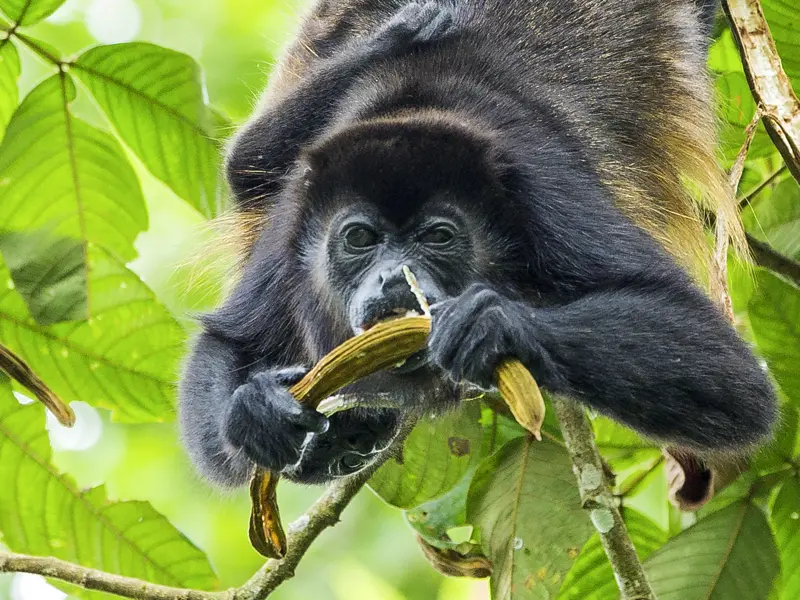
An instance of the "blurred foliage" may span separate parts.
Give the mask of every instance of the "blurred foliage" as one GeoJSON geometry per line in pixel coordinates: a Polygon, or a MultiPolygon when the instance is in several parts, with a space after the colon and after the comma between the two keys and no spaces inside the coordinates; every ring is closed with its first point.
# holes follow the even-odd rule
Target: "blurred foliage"
{"type": "MultiPolygon", "coordinates": [[[[293,30],[304,3],[285,0],[0,0],[0,341],[19,354],[79,414],[75,430],[65,430],[9,380],[0,381],[0,541],[12,550],[57,556],[89,566],[174,585],[211,589],[239,585],[262,564],[247,542],[248,496],[212,490],[195,477],[179,445],[174,424],[174,384],[195,313],[213,306],[225,291],[232,259],[212,218],[225,210],[218,165],[223,137],[249,114],[279,50],[293,30]]],[[[487,598],[488,582],[445,579],[429,568],[414,540],[416,533],[427,546],[468,556],[483,552],[494,562],[494,598],[617,598],[612,572],[579,502],[570,467],[550,412],[545,428],[550,441],[532,444],[514,422],[473,401],[461,413],[425,421],[408,440],[403,461],[386,464],[333,530],[324,534],[301,563],[297,577],[272,597],[364,600],[487,598]]],[[[599,448],[611,470],[632,538],[662,599],[793,600],[799,597],[800,447],[797,413],[800,403],[800,288],[782,277],[759,267],[752,276],[731,260],[731,287],[738,328],[756,347],[782,391],[784,417],[775,440],[755,456],[733,484],[696,515],[681,514],[668,502],[664,459],[660,450],[607,419],[593,418],[599,448]]],[[[750,149],[739,193],[750,198],[742,214],[748,233],[789,259],[800,260],[800,187],[787,173],[762,125],[750,149]]],[[[720,154],[728,167],[740,149],[755,109],[730,32],[721,28],[708,60],[716,81],[722,130],[720,154]]],[[[800,90],[800,6],[793,0],[762,0],[787,72],[800,90]]],[[[0,600],[39,600],[60,593],[26,576],[0,576],[0,600]]],[[[287,485],[281,491],[281,506],[287,522],[302,513],[319,491],[287,485]]],[[[91,594],[56,585],[83,598],[91,594]]]]}

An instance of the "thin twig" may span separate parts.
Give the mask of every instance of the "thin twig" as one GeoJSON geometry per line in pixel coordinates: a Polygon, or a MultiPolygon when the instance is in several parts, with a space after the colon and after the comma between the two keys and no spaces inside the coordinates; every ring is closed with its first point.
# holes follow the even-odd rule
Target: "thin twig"
{"type": "Polygon", "coordinates": [[[554,397],[553,402],[567,449],[571,457],[583,505],[590,513],[591,520],[598,532],[603,546],[612,568],[623,600],[658,600],[651,588],[619,510],[607,485],[602,462],[595,443],[591,426],[582,407],[569,399],[554,397]]]}
{"type": "Polygon", "coordinates": [[[747,207],[768,187],[778,178],[787,171],[787,167],[785,164],[770,175],[755,188],[738,201],[740,211],[743,210],[747,207]]]}
{"type": "Polygon", "coordinates": [[[800,262],[792,259],[778,252],[768,244],[759,240],[748,233],[746,236],[749,248],[754,260],[757,264],[773,271],[785,277],[800,287],[800,262]]]}
{"type": "MultiPolygon", "coordinates": [[[[726,220],[724,215],[720,211],[717,215],[715,227],[715,246],[713,256],[714,283],[717,285],[713,286],[717,302],[729,321],[734,322],[734,312],[728,282],[728,253],[730,242],[729,224],[726,220]]],[[[761,116],[761,112],[758,108],[745,132],[745,138],[729,173],[729,182],[731,193],[735,194],[740,182],[751,143],[754,138],[761,116]]]]}

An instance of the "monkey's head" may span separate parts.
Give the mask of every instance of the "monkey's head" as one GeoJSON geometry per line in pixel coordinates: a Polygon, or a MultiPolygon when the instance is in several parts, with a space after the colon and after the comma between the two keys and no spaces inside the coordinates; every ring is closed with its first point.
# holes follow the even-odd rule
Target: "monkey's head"
{"type": "MultiPolygon", "coordinates": [[[[375,121],[345,128],[320,141],[301,158],[301,178],[297,191],[305,197],[297,217],[301,224],[295,246],[301,253],[302,267],[311,281],[315,299],[351,336],[386,318],[421,310],[404,276],[403,267],[407,266],[415,275],[430,305],[458,295],[472,282],[498,279],[497,275],[514,262],[506,215],[495,214],[502,191],[501,172],[491,142],[455,125],[418,119],[375,121]]],[[[408,372],[421,363],[412,360],[404,366],[408,372]]]]}

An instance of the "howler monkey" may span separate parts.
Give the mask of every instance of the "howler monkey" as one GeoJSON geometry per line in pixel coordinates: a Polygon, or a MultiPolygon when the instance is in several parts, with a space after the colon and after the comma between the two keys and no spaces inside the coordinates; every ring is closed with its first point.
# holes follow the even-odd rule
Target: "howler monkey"
{"type": "Polygon", "coordinates": [[[734,206],[717,165],[709,83],[704,68],[708,33],[716,10],[713,2],[676,0],[320,0],[274,76],[260,107],[231,143],[226,167],[239,212],[258,220],[240,279],[224,305],[203,319],[204,333],[197,339],[181,383],[181,422],[185,441],[202,474],[227,486],[245,482],[255,463],[305,482],[317,482],[359,471],[393,440],[407,411],[439,411],[457,402],[465,383],[490,388],[494,366],[506,355],[520,359],[544,388],[567,395],[651,437],[699,450],[744,450],[766,437],[777,414],[773,390],[753,355],[688,272],[703,262],[704,238],[696,199],[733,224],[734,206]],[[355,332],[397,312],[417,308],[400,269],[409,265],[434,307],[428,350],[397,369],[368,378],[354,389],[359,393],[390,392],[399,408],[346,411],[327,418],[296,403],[286,390],[316,361],[355,332]]]}

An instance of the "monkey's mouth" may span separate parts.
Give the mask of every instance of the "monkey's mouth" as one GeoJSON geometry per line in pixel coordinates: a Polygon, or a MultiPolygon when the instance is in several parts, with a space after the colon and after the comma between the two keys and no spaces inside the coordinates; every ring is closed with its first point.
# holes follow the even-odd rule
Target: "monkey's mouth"
{"type": "Polygon", "coordinates": [[[361,324],[353,326],[354,335],[360,335],[379,323],[406,317],[422,316],[419,312],[405,308],[393,308],[387,313],[378,314],[365,318],[361,324]]]}

